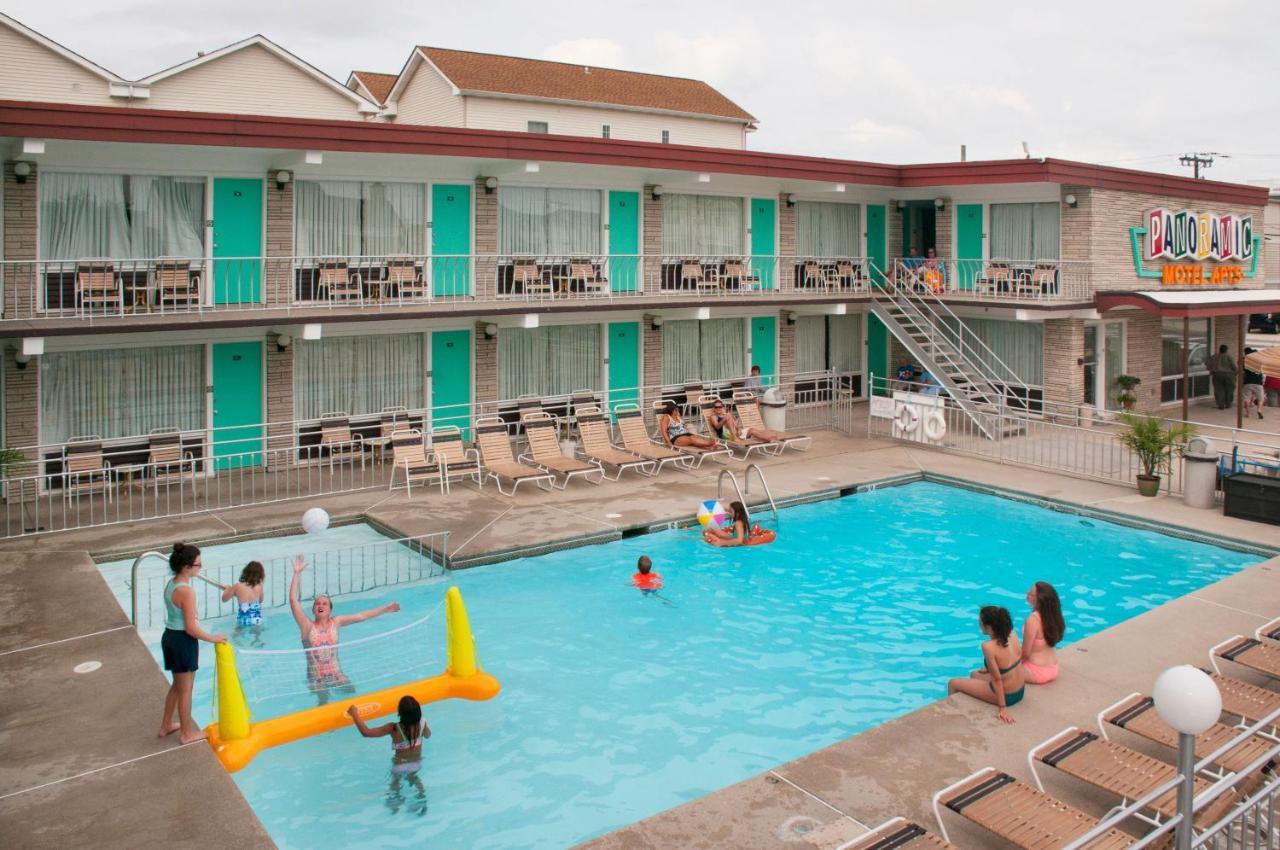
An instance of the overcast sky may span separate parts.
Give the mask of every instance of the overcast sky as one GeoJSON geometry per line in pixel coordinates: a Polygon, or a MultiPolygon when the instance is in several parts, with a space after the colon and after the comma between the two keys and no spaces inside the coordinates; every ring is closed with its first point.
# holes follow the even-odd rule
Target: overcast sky
{"type": "Polygon", "coordinates": [[[1207,176],[1223,180],[1280,182],[1280,118],[1276,82],[1280,77],[1280,3],[1184,0],[1039,2],[920,0],[853,2],[682,0],[620,3],[510,0],[343,0],[200,0],[56,0],[3,11],[126,78],[137,78],[258,32],[342,81],[353,68],[396,73],[416,44],[529,56],[705,79],[758,118],[760,129],[748,140],[751,149],[896,163],[956,160],[963,142],[971,159],[1018,157],[1024,140],[1033,154],[1180,173],[1177,155],[1195,150],[1222,152],[1207,176]]]}

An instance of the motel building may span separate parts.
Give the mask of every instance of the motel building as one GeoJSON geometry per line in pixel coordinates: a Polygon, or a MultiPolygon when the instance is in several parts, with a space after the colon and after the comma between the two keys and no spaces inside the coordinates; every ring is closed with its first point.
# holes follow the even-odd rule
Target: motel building
{"type": "Polygon", "coordinates": [[[147,461],[155,435],[176,432],[201,473],[323,461],[321,419],[340,416],[370,439],[389,410],[425,432],[495,414],[513,421],[521,397],[553,400],[586,389],[605,406],[651,403],[695,385],[739,386],[752,364],[790,393],[793,409],[832,392],[864,398],[906,364],[993,381],[1034,416],[1080,415],[1080,405],[1115,409],[1118,374],[1138,376],[1137,409],[1177,415],[1181,401],[1211,393],[1204,358],[1222,342],[1237,352],[1239,316],[1279,310],[1277,252],[1264,242],[1269,193],[1263,188],[1050,159],[895,165],[756,151],[748,145],[758,118],[702,81],[405,44],[404,63],[334,80],[275,42],[256,35],[137,80],[126,80],[8,17],[0,16],[0,133],[3,137],[2,394],[4,444],[26,459],[9,473],[37,493],[58,493],[78,443],[99,443],[116,459],[117,480],[147,461]],[[918,330],[961,341],[948,371],[903,320],[904,300],[918,330]]]}

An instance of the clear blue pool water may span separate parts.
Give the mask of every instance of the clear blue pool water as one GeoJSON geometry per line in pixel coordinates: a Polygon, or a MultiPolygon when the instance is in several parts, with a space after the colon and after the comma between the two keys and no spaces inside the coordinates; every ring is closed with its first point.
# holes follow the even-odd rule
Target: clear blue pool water
{"type": "MultiPolygon", "coordinates": [[[[338,598],[339,614],[397,599],[403,612],[344,630],[344,640],[377,633],[433,611],[451,582],[464,593],[483,666],[501,681],[504,692],[488,703],[446,702],[425,707],[434,735],[424,746],[425,811],[408,789],[402,804],[389,791],[390,745],[343,731],[265,752],[234,778],[277,843],[286,848],[340,847],[556,848],[574,844],[758,773],[941,698],[948,678],[979,663],[977,611],[982,604],[1004,604],[1019,624],[1027,612],[1023,594],[1035,579],[1053,582],[1064,600],[1069,643],[1231,574],[1260,557],[923,481],[785,510],[777,543],[748,549],[712,549],[693,530],[677,530],[459,572],[448,581],[338,598]],[[661,598],[640,595],[628,582],[639,554],[649,554],[666,582],[661,598]]],[[[261,541],[205,550],[205,560],[263,558],[318,546],[314,538],[261,541]]],[[[286,608],[270,612],[263,638],[270,647],[297,647],[297,631],[286,608]]],[[[443,659],[443,618],[428,644],[382,649],[391,665],[402,652],[443,659]]],[[[197,706],[208,706],[213,655],[204,644],[197,706]]],[[[302,696],[255,707],[262,717],[311,704],[302,696]]],[[[334,529],[346,541],[374,531],[334,529]]],[[[1014,712],[1035,712],[1033,692],[1014,712]]]]}

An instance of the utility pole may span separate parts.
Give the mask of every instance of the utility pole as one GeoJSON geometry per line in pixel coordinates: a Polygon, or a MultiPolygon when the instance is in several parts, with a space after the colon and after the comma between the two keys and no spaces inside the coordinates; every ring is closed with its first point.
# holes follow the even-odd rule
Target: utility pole
{"type": "Polygon", "coordinates": [[[1179,160],[1182,165],[1193,167],[1193,175],[1195,179],[1201,179],[1201,172],[1202,166],[1205,170],[1213,165],[1215,155],[1221,155],[1214,152],[1196,152],[1181,156],[1179,160]]]}

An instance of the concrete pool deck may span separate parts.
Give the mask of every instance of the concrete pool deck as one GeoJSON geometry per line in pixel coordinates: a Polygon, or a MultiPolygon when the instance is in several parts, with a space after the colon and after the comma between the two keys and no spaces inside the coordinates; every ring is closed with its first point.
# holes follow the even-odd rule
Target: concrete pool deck
{"type": "MultiPolygon", "coordinates": [[[[458,485],[452,494],[366,492],[0,542],[0,745],[0,835],[16,847],[63,846],[83,843],[88,829],[95,847],[137,847],[193,843],[254,847],[272,844],[245,800],[204,744],[180,748],[153,736],[166,681],[101,580],[89,555],[104,559],[169,545],[177,538],[206,542],[296,529],[303,509],[320,504],[338,518],[365,517],[395,533],[410,536],[449,529],[451,554],[459,563],[481,563],[522,547],[551,546],[575,539],[610,539],[628,529],[688,518],[690,505],[714,494],[720,465],[708,463],[705,470],[546,492],[530,489],[513,498],[458,485]],[[85,659],[105,662],[101,670],[81,675],[70,669],[85,659]]],[[[989,709],[961,697],[937,703],[786,765],[600,838],[592,847],[835,847],[869,825],[901,813],[933,828],[928,799],[936,789],[988,763],[1025,778],[1025,750],[1070,723],[1088,726],[1099,709],[1131,691],[1148,689],[1156,674],[1171,662],[1204,663],[1206,648],[1231,634],[1247,632],[1280,610],[1277,561],[1247,570],[1067,648],[1062,680],[1030,695],[1017,710],[1018,725],[1000,728],[989,709]]],[[[1280,529],[1187,508],[1178,499],[1139,497],[1132,488],[1037,472],[895,443],[818,433],[811,451],[760,461],[779,501],[924,472],[1280,549],[1280,529]]],[[[1108,806],[1053,776],[1047,789],[1098,814],[1108,806]]],[[[993,846],[990,838],[955,824],[952,835],[963,847],[993,846]]]]}

